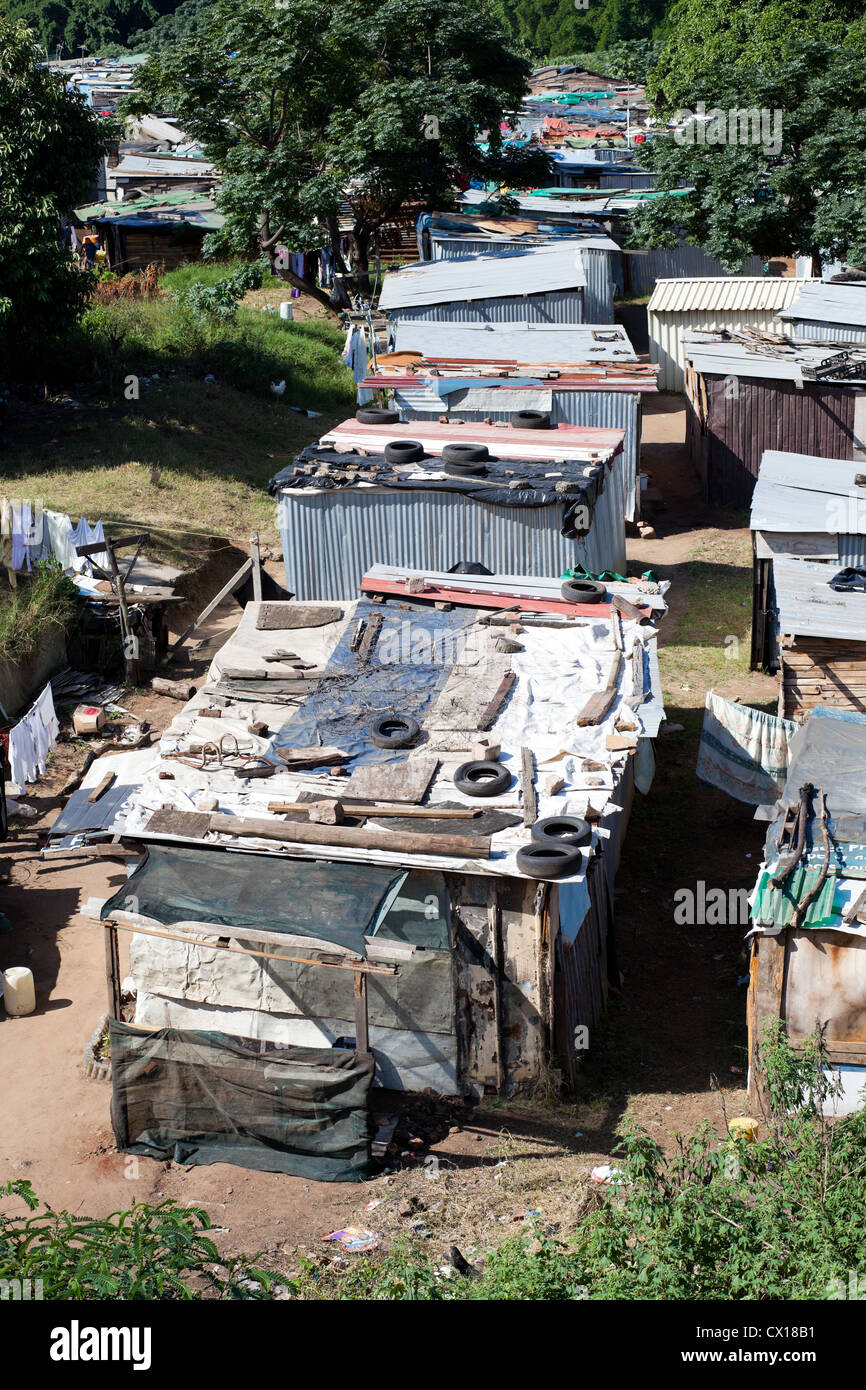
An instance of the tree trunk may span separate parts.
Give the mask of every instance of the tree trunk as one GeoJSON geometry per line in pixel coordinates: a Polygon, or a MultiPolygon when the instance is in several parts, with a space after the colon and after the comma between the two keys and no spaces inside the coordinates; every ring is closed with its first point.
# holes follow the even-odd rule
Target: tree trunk
{"type": "Polygon", "coordinates": [[[355,266],[354,277],[360,291],[368,297],[371,292],[369,273],[369,261],[370,231],[365,227],[360,227],[356,225],[353,231],[353,237],[355,252],[355,266]]]}

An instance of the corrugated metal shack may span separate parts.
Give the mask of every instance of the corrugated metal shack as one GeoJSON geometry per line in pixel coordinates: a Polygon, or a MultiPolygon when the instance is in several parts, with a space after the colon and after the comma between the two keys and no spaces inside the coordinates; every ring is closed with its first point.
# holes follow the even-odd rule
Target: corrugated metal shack
{"type": "Polygon", "coordinates": [[[624,441],[623,430],[564,427],[549,431],[423,422],[377,425],[348,420],[324,436],[270,482],[276,496],[288,590],[301,598],[346,599],[356,592],[364,572],[384,554],[397,564],[445,571],[462,561],[477,561],[493,572],[517,571],[541,577],[581,564],[596,574],[608,568],[624,574],[625,534],[620,477],[613,471],[624,441]],[[458,476],[441,455],[449,444],[469,444],[489,451],[476,474],[458,476]],[[416,444],[423,457],[395,468],[387,455],[398,440],[416,444]]]}
{"type": "Polygon", "coordinates": [[[574,324],[586,321],[585,300],[586,274],[581,254],[573,248],[550,245],[512,256],[498,257],[483,255],[456,261],[426,262],[386,274],[378,306],[392,324],[415,320],[461,323],[501,323],[532,322],[574,324]]]}
{"type": "Polygon", "coordinates": [[[701,278],[658,280],[647,308],[651,360],[660,366],[659,389],[680,392],[685,390],[686,354],[682,334],[697,330],[738,332],[743,329],[753,329],[782,335],[785,327],[779,316],[781,310],[793,301],[803,282],[779,277],[711,277],[701,278]]]}
{"type": "Polygon", "coordinates": [[[396,332],[396,357],[379,356],[375,373],[362,382],[362,388],[386,391],[391,403],[405,421],[447,417],[467,421],[513,422],[516,411],[535,410],[550,416],[551,424],[625,429],[624,447],[615,464],[621,469],[624,515],[630,522],[639,512],[639,473],[642,396],[656,391],[654,368],[640,364],[624,330],[619,325],[579,326],[512,325],[483,328],[477,326],[406,323],[396,332]],[[412,352],[419,354],[413,362],[406,358],[412,352]]]}
{"type": "MultiPolygon", "coordinates": [[[[90,804],[89,842],[120,836],[133,870],[125,886],[100,909],[107,933],[111,1014],[120,1017],[119,935],[129,934],[135,1014],[118,1036],[125,1050],[152,1056],[154,1041],[215,1048],[236,1088],[226,1090],[220,1123],[231,1129],[234,1106],[246,1104],[234,1066],[240,1046],[256,1080],[284,1047],[374,1057],[378,1084],[411,1091],[511,1094],[537,1078],[551,1056],[570,1074],[605,1006],[613,925],[612,891],[635,784],[647,792],[653,773],[652,741],[662,716],[654,623],[666,608],[663,596],[629,584],[611,585],[603,602],[585,605],[563,600],[558,580],[436,574],[379,567],[364,579],[364,597],[343,604],[250,603],[198,692],[153,747],[112,757],[90,771],[78,797],[113,770],[118,795],[90,804]],[[573,844],[557,839],[547,879],[527,875],[519,852],[540,820],[577,816],[573,844]],[[498,780],[490,796],[467,795],[458,772],[483,737],[501,749],[483,764],[498,780]]],[[[131,1105],[124,1072],[115,1078],[114,1128],[132,1145],[164,1082],[164,1068],[139,1068],[131,1105]]],[[[200,1145],[215,1121],[205,1100],[195,1114],[200,1145]]]]}
{"type": "Polygon", "coordinates": [[[519,255],[544,247],[557,246],[563,250],[565,240],[570,251],[579,251],[584,277],[584,314],[587,321],[600,324],[612,323],[614,296],[622,287],[621,257],[618,245],[599,228],[595,232],[566,224],[552,224],[544,231],[545,224],[513,219],[461,227],[456,216],[441,218],[425,213],[418,220],[419,249],[422,260],[461,260],[484,255],[497,257],[519,255]]]}
{"type": "Polygon", "coordinates": [[[866,285],[856,283],[838,284],[817,281],[804,284],[798,296],[780,315],[792,337],[797,340],[844,344],[852,342],[866,344],[866,285]]]}
{"type": "MultiPolygon", "coordinates": [[[[807,682],[824,671],[824,662],[816,663],[812,637],[802,636],[780,651],[778,610],[773,571],[776,557],[797,557],[825,564],[828,580],[843,567],[866,564],[866,487],[856,481],[863,476],[863,463],[769,450],[763,456],[751,506],[754,587],[752,634],[752,666],[778,670],[782,661],[784,672],[781,710],[786,713],[813,703],[797,685],[797,668],[807,682]]],[[[842,701],[847,702],[848,683],[843,669],[837,669],[831,659],[826,674],[832,674],[842,701]]],[[[828,648],[850,669],[848,650],[833,642],[827,630],[828,648]]],[[[829,691],[824,689],[820,703],[834,703],[829,691]]],[[[824,605],[820,613],[831,618],[824,605]]]]}
{"type": "Polygon", "coordinates": [[[683,342],[689,366],[687,385],[687,446],[701,475],[708,500],[721,506],[748,507],[765,450],[806,452],[822,458],[862,459],[866,437],[866,395],[855,379],[844,375],[866,360],[866,351],[854,349],[855,358],[836,366],[827,364],[828,349],[815,346],[795,347],[787,339],[761,340],[759,335],[742,333],[735,335],[691,335],[683,342]]]}
{"type": "Polygon", "coordinates": [[[844,1114],[861,1107],[866,1076],[866,929],[864,905],[866,886],[866,717],[820,706],[791,740],[788,777],[767,832],[764,860],[754,892],[751,913],[753,923],[748,1001],[750,1101],[757,1105],[762,1082],[756,1050],[767,1021],[781,1019],[794,1049],[825,1023],[830,1065],[841,1093],[827,1104],[827,1113],[844,1114]],[[797,811],[803,805],[806,815],[802,841],[797,836],[797,811]]]}

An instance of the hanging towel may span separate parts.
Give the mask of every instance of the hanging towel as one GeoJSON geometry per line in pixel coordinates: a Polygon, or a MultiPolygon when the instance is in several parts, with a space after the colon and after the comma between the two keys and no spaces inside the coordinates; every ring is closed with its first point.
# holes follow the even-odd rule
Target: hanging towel
{"type": "Polygon", "coordinates": [[[52,747],[56,742],[59,732],[59,722],[56,715],[51,685],[48,683],[37,699],[34,706],[38,711],[45,727],[52,740],[52,747]]]}
{"type": "Polygon", "coordinates": [[[23,795],[26,790],[26,782],[35,780],[36,772],[36,750],[31,731],[24,719],[9,730],[8,739],[9,767],[9,779],[17,788],[19,795],[23,795]]]}
{"type": "Polygon", "coordinates": [[[13,515],[11,501],[4,496],[0,505],[0,563],[7,569],[11,571],[13,555],[12,530],[13,515]]]}
{"type": "Polygon", "coordinates": [[[19,571],[30,568],[29,543],[32,526],[32,515],[29,502],[21,502],[16,499],[12,504],[12,570],[19,571]]]}
{"type": "Polygon", "coordinates": [[[46,545],[46,549],[50,549],[51,557],[67,572],[75,568],[73,550],[73,530],[69,516],[65,514],[48,510],[43,510],[43,526],[46,545]]]}

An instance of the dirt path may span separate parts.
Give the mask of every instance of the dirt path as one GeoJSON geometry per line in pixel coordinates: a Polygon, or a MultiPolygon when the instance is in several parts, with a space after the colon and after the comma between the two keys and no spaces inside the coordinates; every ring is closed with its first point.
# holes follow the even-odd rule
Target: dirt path
{"type": "MultiPolygon", "coordinates": [[[[610,1155],[625,1113],[642,1123],[665,1145],[704,1118],[721,1122],[720,1085],[729,1114],[743,1112],[744,1046],[743,926],[676,925],[673,895],[685,887],[750,887],[760,858],[761,834],[748,809],[697,783],[694,770],[707,674],[720,677],[716,688],[754,703],[773,700],[774,682],[747,672],[747,658],[727,664],[721,656],[726,632],[715,633],[716,606],[722,626],[740,623],[746,534],[737,522],[708,513],[683,448],[683,412],[678,399],[661,395],[645,415],[643,455],[668,508],[652,517],[658,538],[628,544],[632,572],[650,567],[673,582],[663,636],[662,669],[670,724],[684,726],[658,739],[656,780],[648,798],[637,797],[617,885],[617,949],[621,983],[589,1054],[577,1103],[539,1096],[533,1105],[488,1104],[476,1110],[419,1100],[407,1106],[399,1134],[402,1156],[395,1171],[362,1185],[320,1184],[221,1165],[197,1169],[128,1158],[115,1151],[109,1120],[109,1085],[82,1078],[82,1051],[106,1003],[101,930],[79,912],[87,897],[103,898],[123,882],[123,873],[102,865],[61,869],[38,859],[33,830],[50,821],[60,804],[57,791],[83,752],[77,745],[62,744],[33,800],[42,818],[15,830],[6,850],[10,871],[1,902],[15,929],[0,938],[0,967],[27,963],[36,974],[39,1008],[29,1019],[3,1020],[3,1123],[0,1127],[0,1177],[27,1177],[41,1197],[55,1205],[96,1215],[164,1197],[209,1209],[225,1249],[269,1252],[271,1260],[292,1268],[299,1247],[322,1256],[322,1234],[347,1223],[373,1226],[384,1238],[401,1232],[471,1251],[497,1242],[538,1213],[548,1225],[568,1228],[587,1201],[589,1170],[610,1155]],[[427,1178],[420,1165],[429,1151],[439,1158],[439,1176],[427,1178]],[[684,629],[706,610],[695,633],[684,629]]],[[[144,693],[134,702],[159,731],[175,713],[177,706],[144,693]]],[[[238,615],[229,600],[204,634],[214,646],[238,615]]]]}

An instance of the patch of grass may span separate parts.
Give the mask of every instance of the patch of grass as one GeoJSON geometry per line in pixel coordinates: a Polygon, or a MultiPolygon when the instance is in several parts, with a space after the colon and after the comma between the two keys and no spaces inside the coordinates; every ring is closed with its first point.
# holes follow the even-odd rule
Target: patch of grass
{"type": "Polygon", "coordinates": [[[701,688],[701,704],[704,690],[748,673],[750,654],[752,587],[752,558],[748,535],[722,531],[696,544],[681,580],[688,584],[688,604],[678,619],[672,638],[665,641],[661,657],[664,683],[668,687],[684,680],[701,688]]]}
{"type": "Polygon", "coordinates": [[[39,563],[29,580],[22,578],[10,601],[0,607],[0,661],[23,662],[36,653],[49,630],[69,625],[75,614],[78,592],[75,586],[64,574],[59,565],[39,563]]]}
{"type": "MultiPolygon", "coordinates": [[[[266,543],[277,542],[275,507],[265,490],[268,479],[305,446],[355,409],[355,383],[339,356],[344,336],[335,320],[326,317],[285,323],[275,315],[242,306],[230,322],[210,321],[168,298],[152,302],[94,303],[58,351],[47,352],[41,367],[54,398],[22,401],[12,412],[4,461],[4,486],[10,494],[42,498],[49,507],[119,525],[135,522],[159,536],[149,552],[157,558],[184,561],[213,535],[238,537],[256,528],[266,543]],[[286,382],[282,396],[274,395],[270,385],[286,382]],[[316,410],[316,418],[298,410],[316,410]]],[[[223,278],[231,266],[195,263],[164,276],[164,287],[176,291],[223,278]]]]}

